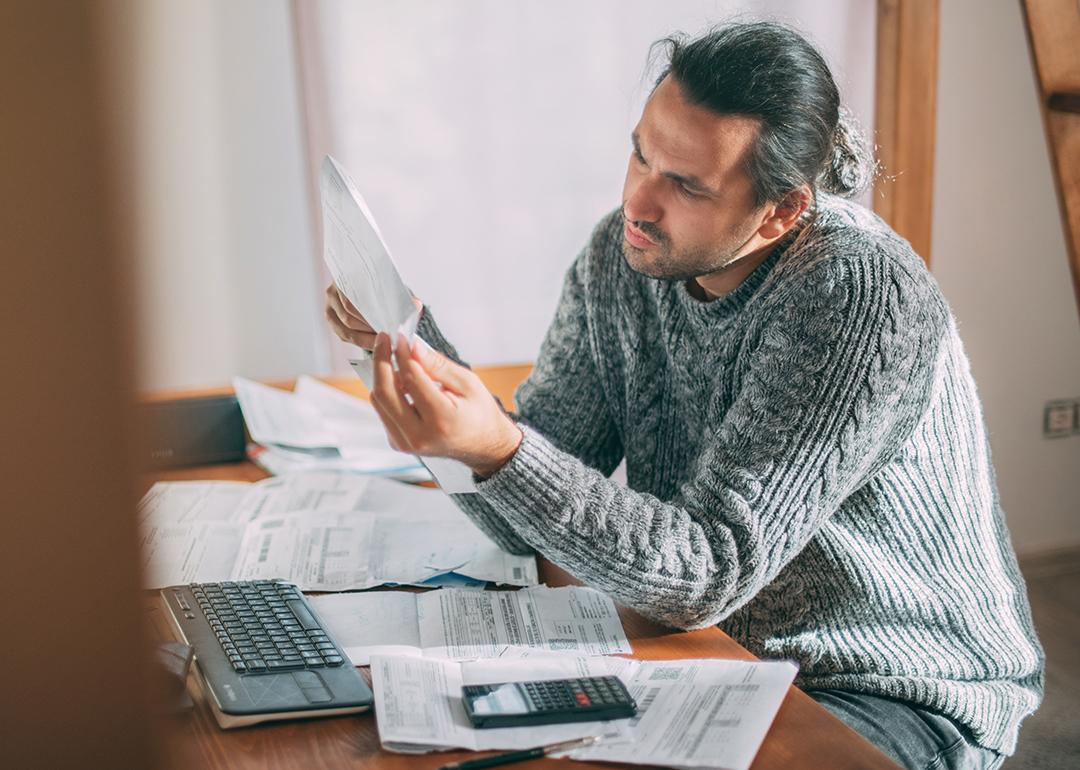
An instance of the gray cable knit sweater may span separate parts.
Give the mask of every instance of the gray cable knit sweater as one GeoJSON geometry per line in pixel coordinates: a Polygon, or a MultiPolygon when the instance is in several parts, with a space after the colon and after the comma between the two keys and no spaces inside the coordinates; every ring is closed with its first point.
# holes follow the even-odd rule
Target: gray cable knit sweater
{"type": "MultiPolygon", "coordinates": [[[[1019,723],[1041,700],[1044,662],[999,501],[977,392],[949,308],[923,263],[906,242],[864,207],[822,195],[816,220],[800,237],[776,251],[731,294],[706,304],[693,298],[681,282],[658,281],[631,271],[621,255],[622,221],[618,210],[605,218],[567,274],[559,306],[532,374],[516,393],[525,438],[515,456],[473,494],[454,496],[460,507],[501,546],[512,552],[538,551],[588,584],[651,618],[684,629],[716,624],[760,657],[794,659],[802,667],[796,683],[805,688],[838,688],[899,698],[940,711],[967,726],[979,744],[1008,754],[1014,750],[1019,723]],[[607,478],[625,456],[629,488],[607,478]]],[[[427,312],[418,330],[432,345],[457,358],[427,312]]]]}

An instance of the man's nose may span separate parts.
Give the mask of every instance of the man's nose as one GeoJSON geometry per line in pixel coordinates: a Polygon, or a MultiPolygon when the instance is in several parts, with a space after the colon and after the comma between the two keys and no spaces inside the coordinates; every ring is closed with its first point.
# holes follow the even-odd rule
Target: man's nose
{"type": "Polygon", "coordinates": [[[631,221],[637,221],[656,222],[660,220],[661,209],[657,202],[655,186],[648,177],[643,177],[634,181],[623,206],[624,216],[631,221]]]}

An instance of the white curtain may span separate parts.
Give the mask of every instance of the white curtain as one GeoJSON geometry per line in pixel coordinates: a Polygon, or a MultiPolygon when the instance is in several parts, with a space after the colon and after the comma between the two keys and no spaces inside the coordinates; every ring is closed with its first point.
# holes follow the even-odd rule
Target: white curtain
{"type": "MultiPolygon", "coordinates": [[[[848,106],[867,128],[872,127],[875,23],[875,4],[864,0],[777,0],[751,3],[656,0],[471,0],[295,1],[308,123],[309,160],[314,164],[329,152],[348,168],[370,204],[407,283],[433,309],[447,335],[474,365],[533,361],[555,307],[564,272],[585,243],[596,220],[619,204],[631,133],[651,82],[645,71],[650,43],[674,31],[696,34],[714,23],[732,19],[775,19],[796,25],[825,52],[848,106]]],[[[331,360],[344,364],[340,346],[331,360]]]]}

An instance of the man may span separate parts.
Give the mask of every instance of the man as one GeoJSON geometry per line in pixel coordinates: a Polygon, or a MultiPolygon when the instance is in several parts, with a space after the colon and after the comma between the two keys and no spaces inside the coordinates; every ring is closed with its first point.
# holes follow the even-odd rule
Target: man
{"type": "Polygon", "coordinates": [[[499,545],[513,552],[537,551],[590,585],[652,618],[685,629],[717,624],[758,656],[799,661],[798,685],[906,767],[995,767],[1014,749],[1019,723],[1040,702],[1043,660],[997,496],[978,399],[951,313],[918,255],[876,216],[844,199],[869,179],[869,163],[841,112],[834,80],[820,55],[799,35],[776,24],[726,26],[693,41],[665,40],[670,60],[635,129],[621,208],[602,220],[567,275],[558,309],[532,374],[518,391],[519,415],[506,415],[456,355],[425,308],[418,332],[441,352],[378,335],[329,287],[327,315],[339,335],[376,351],[376,385],[371,397],[395,448],[456,458],[476,471],[478,492],[455,500],[499,545]],[[607,478],[625,457],[628,488],[607,478]]]}

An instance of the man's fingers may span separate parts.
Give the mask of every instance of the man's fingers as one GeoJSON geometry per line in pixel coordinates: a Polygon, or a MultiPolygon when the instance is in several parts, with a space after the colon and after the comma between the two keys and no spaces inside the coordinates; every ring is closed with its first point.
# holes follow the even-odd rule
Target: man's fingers
{"type": "Polygon", "coordinates": [[[474,386],[474,374],[466,368],[459,365],[431,348],[417,336],[411,348],[411,357],[420,364],[432,380],[441,384],[453,392],[463,395],[470,393],[474,386]]]}
{"type": "Polygon", "coordinates": [[[353,332],[342,325],[340,319],[331,306],[327,305],[325,309],[325,314],[328,324],[336,335],[344,341],[351,342],[351,336],[353,332]]]}
{"type": "Polygon", "coordinates": [[[348,313],[362,319],[363,315],[355,306],[335,285],[334,288],[343,307],[348,313]]]}
{"type": "Polygon", "coordinates": [[[348,302],[333,285],[327,293],[327,301],[328,307],[332,308],[343,326],[354,331],[369,333],[373,333],[373,329],[363,316],[349,303],[351,310],[347,310],[343,302],[348,302]]]}
{"type": "Polygon", "coordinates": [[[419,416],[413,407],[406,401],[403,387],[399,377],[393,370],[389,338],[384,332],[377,336],[374,351],[374,386],[372,390],[372,403],[377,405],[385,415],[392,419],[407,440],[419,424],[419,416]]]}
{"type": "Polygon", "coordinates": [[[398,451],[411,452],[413,451],[411,446],[393,418],[388,415],[373,397],[372,404],[384,427],[390,447],[398,451]]]}
{"type": "Polygon", "coordinates": [[[341,324],[341,321],[333,309],[328,306],[325,309],[325,314],[328,324],[338,338],[349,343],[354,344],[366,350],[372,350],[375,344],[376,334],[373,332],[362,332],[349,329],[341,324]]]}
{"type": "MultiPolygon", "coordinates": [[[[412,357],[408,342],[400,335],[397,350],[397,358],[405,390],[413,400],[413,405],[426,426],[438,430],[439,420],[444,410],[452,406],[448,397],[431,378],[417,360],[412,357]]],[[[414,345],[420,343],[414,340],[414,345]]]]}

